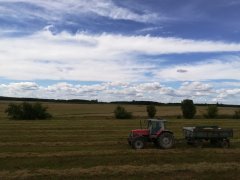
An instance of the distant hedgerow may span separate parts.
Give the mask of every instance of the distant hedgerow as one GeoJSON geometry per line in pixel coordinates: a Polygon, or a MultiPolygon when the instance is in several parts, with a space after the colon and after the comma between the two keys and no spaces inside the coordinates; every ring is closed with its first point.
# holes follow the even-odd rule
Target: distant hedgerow
{"type": "Polygon", "coordinates": [[[19,120],[35,120],[48,119],[52,118],[51,114],[47,112],[48,107],[43,107],[41,103],[34,103],[22,102],[24,103],[16,104],[12,103],[8,105],[8,107],[5,111],[10,119],[19,120]]]}

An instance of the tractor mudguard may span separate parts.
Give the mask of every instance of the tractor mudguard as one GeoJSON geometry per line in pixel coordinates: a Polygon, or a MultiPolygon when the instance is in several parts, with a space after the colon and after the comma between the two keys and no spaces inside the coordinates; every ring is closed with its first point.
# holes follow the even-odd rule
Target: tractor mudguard
{"type": "Polygon", "coordinates": [[[171,131],[167,130],[163,130],[161,133],[167,132],[171,134],[175,134],[171,131]]]}
{"type": "Polygon", "coordinates": [[[167,130],[162,130],[157,133],[157,137],[158,137],[162,134],[166,132],[172,134],[173,135],[175,134],[171,131],[167,130]]]}

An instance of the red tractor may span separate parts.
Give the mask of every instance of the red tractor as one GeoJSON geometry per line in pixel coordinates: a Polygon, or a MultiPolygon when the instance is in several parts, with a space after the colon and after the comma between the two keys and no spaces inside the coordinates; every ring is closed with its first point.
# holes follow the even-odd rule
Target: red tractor
{"type": "Polygon", "coordinates": [[[128,143],[135,149],[140,149],[144,148],[145,144],[148,142],[153,142],[157,147],[165,149],[169,149],[169,148],[173,147],[174,143],[174,137],[173,132],[170,131],[165,129],[165,124],[166,120],[152,119],[148,119],[147,122],[148,128],[146,129],[141,129],[131,130],[131,132],[128,138],[128,143]]]}

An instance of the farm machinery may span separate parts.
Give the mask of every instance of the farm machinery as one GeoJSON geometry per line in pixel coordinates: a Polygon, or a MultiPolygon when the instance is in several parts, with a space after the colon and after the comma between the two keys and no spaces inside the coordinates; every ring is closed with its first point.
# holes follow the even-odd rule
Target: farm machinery
{"type": "Polygon", "coordinates": [[[210,142],[211,145],[218,146],[225,148],[227,148],[230,146],[230,142],[229,138],[233,137],[233,130],[229,128],[221,128],[217,126],[197,126],[195,127],[183,127],[183,131],[187,144],[196,146],[197,147],[202,147],[204,142],[210,142]]]}
{"type": "Polygon", "coordinates": [[[147,129],[140,129],[132,130],[128,138],[128,143],[135,149],[140,149],[144,148],[145,144],[148,142],[153,142],[156,146],[164,149],[168,149],[172,147],[174,144],[174,139],[173,132],[170,131],[165,129],[165,124],[166,120],[150,119],[148,119],[147,122],[147,129]]]}
{"type": "MultiPolygon", "coordinates": [[[[164,149],[168,149],[173,147],[175,141],[173,132],[165,128],[165,124],[166,120],[152,119],[147,119],[147,129],[136,129],[131,131],[127,140],[130,146],[135,149],[143,149],[147,143],[152,142],[158,147],[164,149]]],[[[229,138],[233,138],[233,130],[229,128],[221,128],[217,126],[198,126],[194,127],[183,127],[183,133],[185,141],[190,145],[194,145],[196,147],[202,147],[205,142],[210,142],[212,145],[227,148],[230,146],[230,142],[229,138]]]]}

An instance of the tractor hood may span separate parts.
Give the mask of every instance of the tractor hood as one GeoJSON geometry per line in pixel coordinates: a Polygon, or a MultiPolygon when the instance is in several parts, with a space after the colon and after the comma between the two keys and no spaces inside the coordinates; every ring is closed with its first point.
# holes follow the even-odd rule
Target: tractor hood
{"type": "Polygon", "coordinates": [[[132,132],[133,136],[139,135],[148,136],[149,134],[149,130],[147,129],[138,129],[130,131],[132,132]]]}

